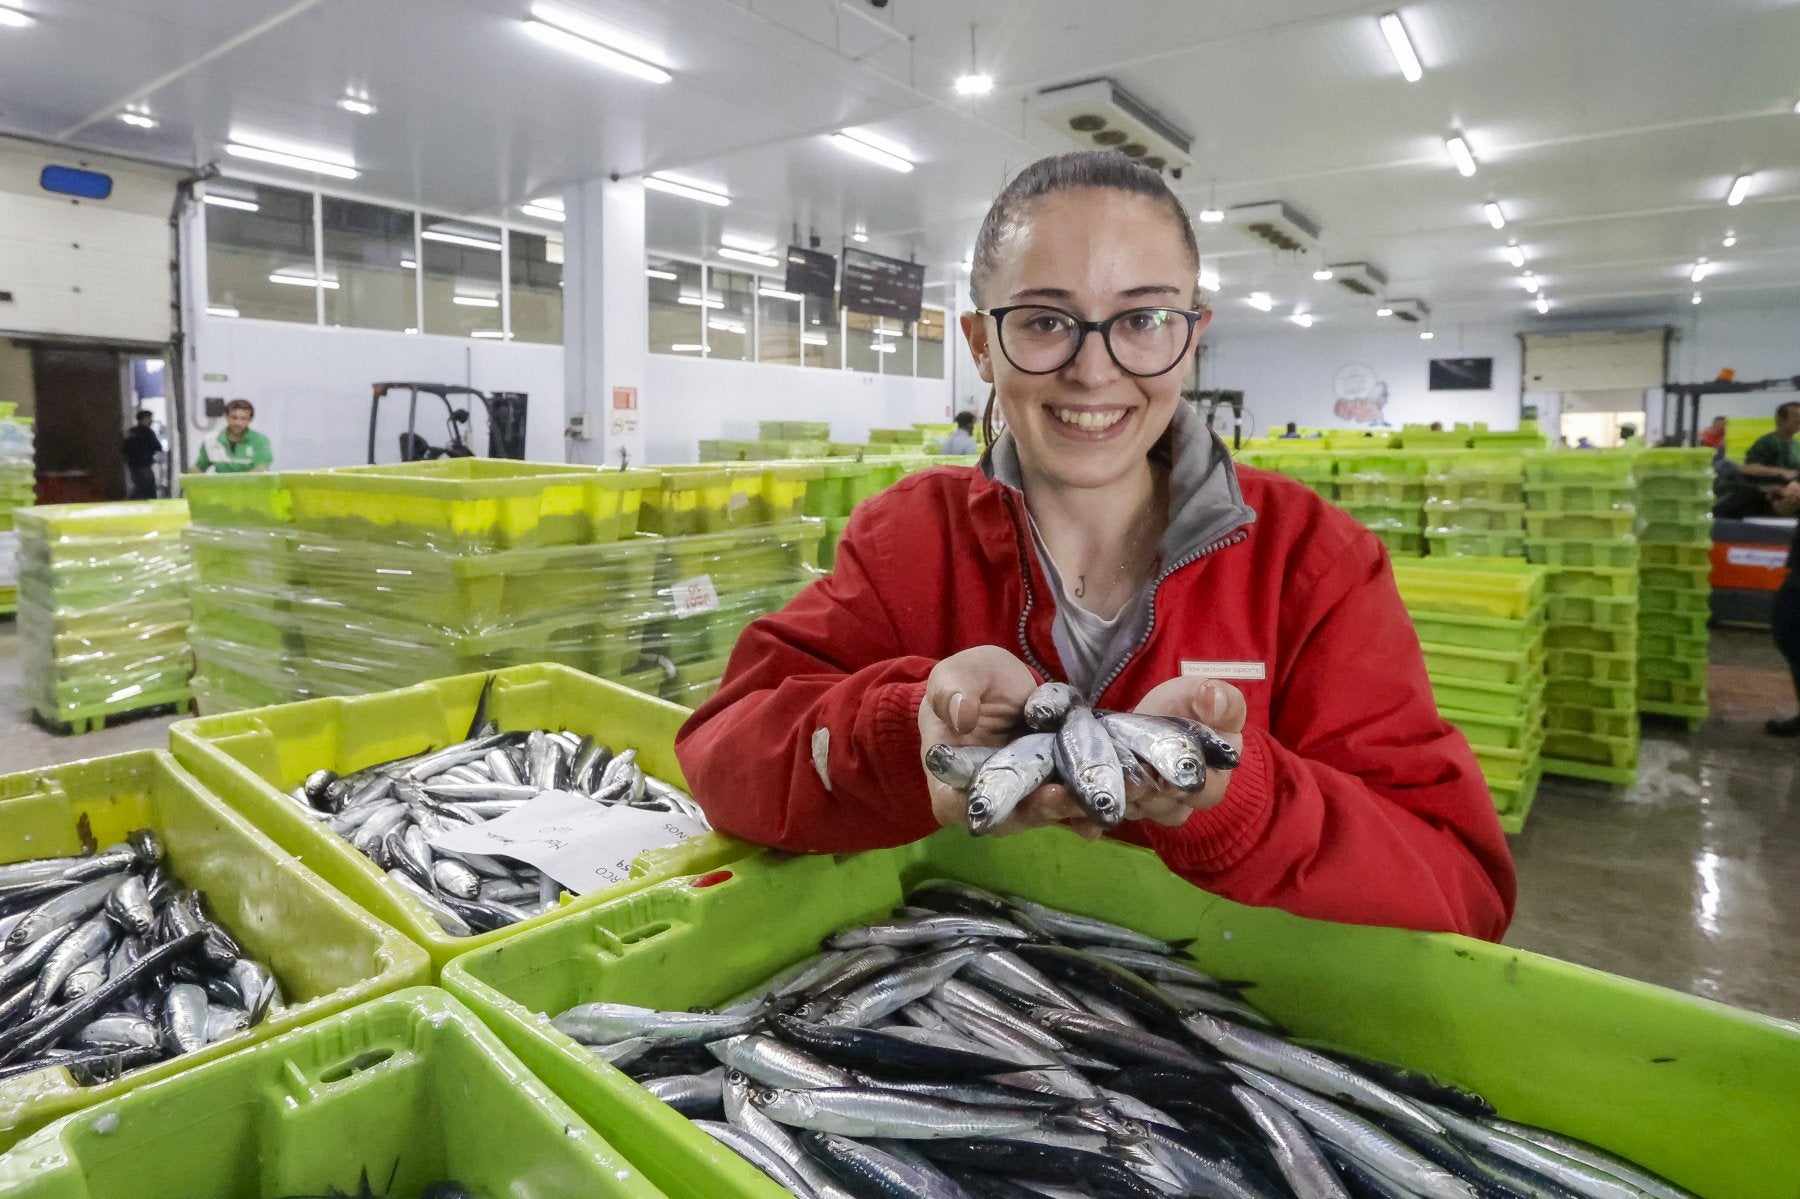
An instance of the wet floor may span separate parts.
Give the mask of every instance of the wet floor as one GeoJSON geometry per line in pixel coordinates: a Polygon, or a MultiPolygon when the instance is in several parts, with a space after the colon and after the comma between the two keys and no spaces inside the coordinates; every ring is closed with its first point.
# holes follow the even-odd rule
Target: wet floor
{"type": "MultiPolygon", "coordinates": [[[[1714,715],[1695,733],[1676,723],[1646,723],[1639,783],[1628,791],[1564,779],[1545,779],[1525,832],[1512,840],[1520,878],[1520,899],[1507,944],[1787,1019],[1800,1019],[1800,741],[1773,740],[1761,731],[1764,719],[1795,713],[1792,688],[1765,632],[1716,631],[1710,682],[1714,715]]],[[[164,746],[169,718],[137,721],[81,737],[58,737],[31,724],[21,696],[17,638],[12,622],[0,620],[0,774],[133,749],[164,746]]]]}

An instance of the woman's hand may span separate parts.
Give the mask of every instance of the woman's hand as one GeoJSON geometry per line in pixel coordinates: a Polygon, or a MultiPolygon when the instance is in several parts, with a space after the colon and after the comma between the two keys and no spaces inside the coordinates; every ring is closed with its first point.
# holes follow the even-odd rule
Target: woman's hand
{"type": "MultiPolygon", "coordinates": [[[[918,716],[922,752],[937,744],[1002,746],[1020,732],[1022,706],[1038,684],[1031,670],[1019,658],[998,646],[981,646],[962,651],[940,661],[930,673],[918,716]]],[[[925,769],[935,817],[944,825],[967,825],[967,795],[939,781],[925,769]]]]}
{"type": "MultiPolygon", "coordinates": [[[[1140,714],[1185,717],[1205,724],[1241,752],[1248,705],[1241,691],[1224,681],[1178,677],[1158,685],[1147,694],[1135,710],[1140,714]]],[[[1148,784],[1128,796],[1126,814],[1128,819],[1141,819],[1172,827],[1182,825],[1192,813],[1213,807],[1223,799],[1232,771],[1207,767],[1203,788],[1190,794],[1168,786],[1152,771],[1146,770],[1148,784]]]]}

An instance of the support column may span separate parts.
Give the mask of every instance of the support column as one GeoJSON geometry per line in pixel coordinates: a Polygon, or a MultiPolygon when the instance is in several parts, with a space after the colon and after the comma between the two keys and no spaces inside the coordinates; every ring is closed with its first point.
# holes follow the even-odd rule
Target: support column
{"type": "Polygon", "coordinates": [[[648,306],[644,187],[636,180],[617,181],[601,178],[579,184],[565,191],[564,334],[565,362],[564,400],[569,432],[568,457],[573,462],[619,466],[622,460],[634,466],[643,464],[646,420],[644,387],[648,357],[648,306]]]}

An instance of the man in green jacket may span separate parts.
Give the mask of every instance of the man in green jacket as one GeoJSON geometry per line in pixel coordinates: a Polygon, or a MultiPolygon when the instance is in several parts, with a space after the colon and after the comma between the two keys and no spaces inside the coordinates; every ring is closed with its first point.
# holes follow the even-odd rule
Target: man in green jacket
{"type": "Polygon", "coordinates": [[[210,469],[218,473],[242,473],[267,471],[272,463],[272,450],[268,437],[249,428],[254,415],[253,405],[245,399],[233,399],[226,407],[226,429],[208,435],[201,441],[196,462],[196,471],[203,473],[210,469]]]}

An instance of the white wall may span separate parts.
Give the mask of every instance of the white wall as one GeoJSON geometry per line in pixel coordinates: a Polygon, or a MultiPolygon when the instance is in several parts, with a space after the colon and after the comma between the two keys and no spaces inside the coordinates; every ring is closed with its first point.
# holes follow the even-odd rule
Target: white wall
{"type": "MultiPolygon", "coordinates": [[[[535,461],[564,461],[563,351],[561,346],[478,341],[463,338],[309,326],[257,320],[202,316],[194,333],[193,395],[250,399],[257,411],[254,427],[271,437],[276,469],[302,469],[366,462],[372,383],[410,381],[466,385],[485,391],[522,391],[528,394],[527,456],[535,461]]],[[[395,460],[397,428],[388,417],[395,401],[385,400],[377,453],[383,461],[395,460]]],[[[418,431],[434,445],[442,444],[444,429],[441,404],[427,419],[422,405],[418,431]]],[[[200,437],[223,420],[208,421],[197,403],[189,415],[190,460],[200,437]]],[[[485,421],[477,418],[472,446],[485,455],[485,421]]]]}
{"type": "Polygon", "coordinates": [[[863,442],[872,427],[905,427],[917,422],[946,422],[950,419],[951,383],[946,379],[921,379],[844,371],[700,359],[684,355],[650,354],[641,405],[649,463],[694,463],[700,439],[755,439],[760,420],[831,421],[833,441],[863,442]]]}
{"type": "Polygon", "coordinates": [[[1500,324],[1439,328],[1433,341],[1420,341],[1416,327],[1387,325],[1336,330],[1326,326],[1270,332],[1233,333],[1227,316],[1208,331],[1200,375],[1202,388],[1243,390],[1246,409],[1255,416],[1254,434],[1278,431],[1289,421],[1313,427],[1363,427],[1335,415],[1338,373],[1351,366],[1365,366],[1387,387],[1386,422],[1396,428],[1406,423],[1485,422],[1491,430],[1516,429],[1519,409],[1520,347],[1513,326],[1500,324]],[[1493,357],[1492,390],[1432,392],[1428,389],[1428,361],[1438,357],[1493,357]]]}

